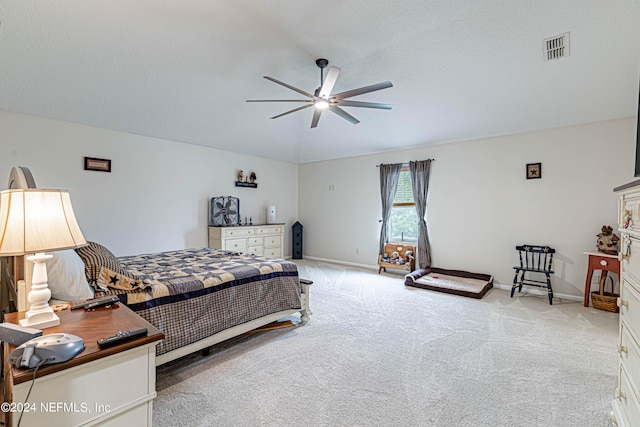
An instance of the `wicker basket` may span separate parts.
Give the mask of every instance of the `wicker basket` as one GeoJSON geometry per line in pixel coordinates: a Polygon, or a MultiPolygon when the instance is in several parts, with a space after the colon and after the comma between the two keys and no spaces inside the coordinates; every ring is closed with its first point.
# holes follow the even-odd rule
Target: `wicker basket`
{"type": "Polygon", "coordinates": [[[619,294],[614,294],[614,288],[613,279],[608,276],[601,278],[599,292],[591,292],[591,301],[594,308],[611,312],[615,313],[619,313],[619,308],[617,305],[617,301],[619,294]],[[605,292],[604,290],[606,282],[606,278],[611,280],[611,292],[605,292]]]}

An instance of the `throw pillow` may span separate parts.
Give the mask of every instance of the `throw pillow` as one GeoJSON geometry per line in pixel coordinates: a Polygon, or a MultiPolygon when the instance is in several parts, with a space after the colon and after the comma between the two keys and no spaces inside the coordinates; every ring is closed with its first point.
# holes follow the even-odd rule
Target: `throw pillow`
{"type": "Polygon", "coordinates": [[[88,283],[98,290],[100,288],[97,283],[101,268],[107,268],[131,279],[138,279],[135,275],[127,271],[125,267],[121,265],[116,256],[108,249],[104,246],[95,242],[88,242],[87,246],[75,249],[76,252],[84,262],[86,276],[88,283]]]}
{"type": "Polygon", "coordinates": [[[48,282],[48,286],[51,292],[52,298],[64,301],[78,301],[94,297],[94,290],[89,286],[85,273],[85,266],[82,260],[73,249],[51,252],[52,258],[46,261],[48,282]]]}

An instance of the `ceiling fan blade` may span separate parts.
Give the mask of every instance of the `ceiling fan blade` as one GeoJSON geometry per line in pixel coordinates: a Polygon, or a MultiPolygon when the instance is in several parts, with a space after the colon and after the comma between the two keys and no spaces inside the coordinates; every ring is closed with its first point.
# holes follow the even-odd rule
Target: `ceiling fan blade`
{"type": "Polygon", "coordinates": [[[271,117],[271,119],[273,119],[278,118],[291,113],[302,110],[303,109],[311,107],[314,104],[308,104],[310,105],[305,105],[291,110],[281,114],[271,117]]]}
{"type": "Polygon", "coordinates": [[[330,96],[341,70],[340,68],[331,65],[328,69],[327,75],[323,83],[319,93],[319,97],[323,98],[327,98],[330,96]]]}
{"type": "Polygon", "coordinates": [[[387,104],[367,102],[358,101],[342,100],[338,100],[335,104],[342,106],[359,107],[379,109],[392,110],[392,104],[387,104]]]}
{"type": "Polygon", "coordinates": [[[310,102],[314,102],[310,99],[306,99],[308,100],[246,100],[246,102],[305,102],[309,103],[310,102]]]}
{"type": "Polygon", "coordinates": [[[359,123],[359,120],[358,120],[342,109],[335,105],[331,105],[328,109],[336,114],[352,123],[354,125],[359,123]]]}
{"type": "Polygon", "coordinates": [[[316,108],[315,110],[314,108],[314,112],[311,125],[311,128],[313,128],[317,127],[320,117],[322,113],[323,109],[316,108]]]}
{"type": "Polygon", "coordinates": [[[332,99],[333,98],[340,100],[359,95],[388,88],[393,87],[392,82],[388,81],[384,82],[347,91],[332,95],[332,99]]]}
{"type": "Polygon", "coordinates": [[[283,82],[271,77],[267,76],[263,76],[264,78],[273,82],[281,85],[301,94],[307,97],[312,98],[313,98],[313,95],[309,93],[295,87],[283,82]]]}

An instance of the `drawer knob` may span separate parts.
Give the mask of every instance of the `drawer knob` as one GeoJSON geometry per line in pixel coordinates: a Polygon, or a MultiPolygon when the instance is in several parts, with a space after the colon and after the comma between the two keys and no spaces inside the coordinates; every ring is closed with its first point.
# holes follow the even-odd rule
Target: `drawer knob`
{"type": "Polygon", "coordinates": [[[627,353],[627,347],[622,345],[618,344],[618,353],[622,354],[623,353],[627,353]]]}
{"type": "Polygon", "coordinates": [[[607,266],[608,264],[606,260],[601,260],[600,263],[602,266],[607,266]]]}
{"type": "Polygon", "coordinates": [[[622,307],[628,307],[628,301],[621,298],[617,298],[617,305],[619,308],[622,307]]]}

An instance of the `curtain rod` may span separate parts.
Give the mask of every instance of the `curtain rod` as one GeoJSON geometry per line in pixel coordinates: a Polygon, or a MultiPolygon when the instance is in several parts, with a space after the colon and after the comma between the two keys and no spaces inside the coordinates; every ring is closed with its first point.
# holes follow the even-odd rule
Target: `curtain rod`
{"type": "MultiPolygon", "coordinates": [[[[403,162],[405,163],[400,163],[404,166],[406,166],[410,164],[407,162],[403,162]]],[[[432,161],[432,162],[436,160],[434,159],[425,159],[431,161],[432,161]]],[[[380,167],[380,165],[376,165],[376,167],[380,167]]]]}

